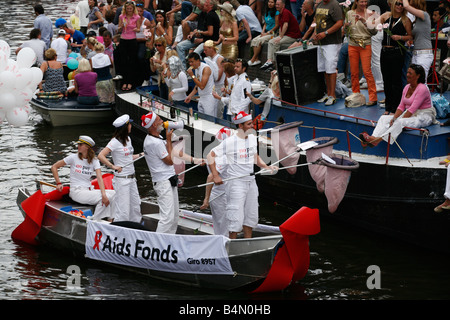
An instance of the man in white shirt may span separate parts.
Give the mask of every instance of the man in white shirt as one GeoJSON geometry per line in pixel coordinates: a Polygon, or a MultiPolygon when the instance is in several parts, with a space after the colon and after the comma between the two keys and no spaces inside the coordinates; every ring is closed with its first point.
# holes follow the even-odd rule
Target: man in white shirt
{"type": "Polygon", "coordinates": [[[238,22],[243,24],[243,28],[239,34],[238,45],[238,49],[240,56],[244,51],[244,47],[250,44],[251,40],[261,34],[262,28],[260,23],[252,8],[247,5],[241,5],[238,0],[231,0],[230,2],[233,6],[235,10],[236,14],[236,18],[238,22]]]}
{"type": "Polygon", "coordinates": [[[258,223],[258,190],[254,174],[254,163],[262,169],[273,171],[277,169],[276,167],[268,166],[260,157],[257,152],[257,139],[254,133],[251,115],[244,112],[240,112],[233,118],[233,122],[239,126],[236,134],[226,139],[218,146],[213,149],[208,155],[208,165],[211,171],[214,183],[218,185],[222,184],[223,180],[216,168],[215,159],[226,156],[225,164],[227,165],[227,174],[229,178],[237,178],[227,181],[225,189],[227,197],[226,204],[226,211],[228,222],[229,238],[235,239],[238,233],[243,230],[245,238],[251,238],[253,229],[258,223]]]}
{"type": "Polygon", "coordinates": [[[57,39],[53,40],[50,47],[54,49],[56,49],[55,50],[57,54],[57,61],[63,63],[66,61],[68,54],[69,44],[65,39],[65,37],[66,33],[64,29],[59,29],[57,39]]]}
{"type": "Polygon", "coordinates": [[[89,21],[88,15],[90,10],[89,5],[87,0],[81,0],[77,5],[76,10],[79,14],[79,22],[80,30],[85,36],[87,33],[87,28],[89,21]]]}
{"type": "Polygon", "coordinates": [[[172,137],[173,129],[166,133],[166,140],[164,140],[160,134],[163,129],[163,120],[156,114],[151,111],[141,117],[143,127],[146,128],[148,133],[144,141],[143,148],[145,154],[145,158],[151,174],[154,189],[157,195],[157,199],[160,211],[160,218],[156,232],[175,234],[177,229],[179,212],[178,190],[177,185],[178,181],[173,164],[172,155],[172,137]]]}
{"type": "Polygon", "coordinates": [[[227,114],[233,117],[242,111],[249,114],[249,105],[251,101],[247,94],[251,92],[251,84],[248,76],[246,72],[248,65],[246,61],[241,59],[237,59],[235,63],[234,70],[236,75],[233,79],[232,86],[231,84],[232,89],[229,97],[220,97],[217,93],[213,92],[214,98],[221,100],[224,104],[228,105],[228,109],[227,114]]]}
{"type": "Polygon", "coordinates": [[[20,46],[15,50],[16,56],[22,48],[29,47],[35,52],[36,56],[36,62],[37,66],[39,66],[43,63],[44,59],[44,54],[46,49],[46,45],[44,41],[41,40],[41,33],[40,29],[35,28],[31,30],[30,35],[30,40],[26,41],[20,46]]]}
{"type": "Polygon", "coordinates": [[[205,63],[200,61],[200,56],[195,52],[193,52],[188,55],[188,59],[190,67],[187,71],[188,75],[191,77],[195,84],[195,87],[185,100],[186,103],[189,103],[194,95],[198,92],[199,96],[198,107],[198,111],[211,116],[216,117],[217,113],[217,101],[213,98],[214,78],[211,68],[205,63]]]}

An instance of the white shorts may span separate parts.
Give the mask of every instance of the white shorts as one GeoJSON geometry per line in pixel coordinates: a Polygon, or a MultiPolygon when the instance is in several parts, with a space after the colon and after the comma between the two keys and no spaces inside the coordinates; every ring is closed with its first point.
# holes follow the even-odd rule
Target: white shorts
{"type": "Polygon", "coordinates": [[[317,66],[318,72],[324,72],[328,74],[332,74],[337,72],[337,65],[340,51],[342,44],[330,44],[328,45],[318,46],[317,53],[317,66]]]}
{"type": "Polygon", "coordinates": [[[227,202],[226,206],[227,210],[228,228],[229,232],[238,232],[242,231],[244,225],[253,228],[257,227],[258,221],[258,190],[255,179],[247,180],[237,179],[228,181],[226,186],[227,202]]]}

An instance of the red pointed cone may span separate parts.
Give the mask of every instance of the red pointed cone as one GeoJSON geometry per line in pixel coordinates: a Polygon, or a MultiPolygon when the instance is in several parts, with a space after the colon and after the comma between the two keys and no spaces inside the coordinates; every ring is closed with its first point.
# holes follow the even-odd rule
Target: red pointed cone
{"type": "Polygon", "coordinates": [[[31,195],[28,199],[23,201],[21,205],[23,210],[26,214],[25,219],[12,233],[11,236],[13,239],[20,240],[33,245],[37,244],[37,241],[35,239],[41,229],[42,219],[45,208],[46,199],[40,190],[31,195]]]}

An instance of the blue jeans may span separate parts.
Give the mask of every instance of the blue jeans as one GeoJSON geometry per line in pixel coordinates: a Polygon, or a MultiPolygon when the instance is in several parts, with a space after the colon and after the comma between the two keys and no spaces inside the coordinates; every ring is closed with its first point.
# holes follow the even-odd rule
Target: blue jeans
{"type": "Polygon", "coordinates": [[[341,49],[339,53],[339,57],[337,66],[338,70],[338,73],[343,73],[347,75],[348,76],[350,76],[350,73],[348,69],[349,68],[348,59],[348,43],[343,43],[341,47],[341,49]]]}
{"type": "Polygon", "coordinates": [[[203,43],[199,44],[198,46],[189,40],[184,40],[177,44],[176,48],[178,56],[182,62],[185,66],[186,67],[188,67],[188,64],[186,60],[186,54],[185,52],[195,47],[196,47],[194,51],[200,55],[203,51],[203,43]]]}
{"type": "Polygon", "coordinates": [[[98,96],[78,96],[77,99],[78,103],[86,105],[94,105],[99,104],[99,100],[98,96]]]}

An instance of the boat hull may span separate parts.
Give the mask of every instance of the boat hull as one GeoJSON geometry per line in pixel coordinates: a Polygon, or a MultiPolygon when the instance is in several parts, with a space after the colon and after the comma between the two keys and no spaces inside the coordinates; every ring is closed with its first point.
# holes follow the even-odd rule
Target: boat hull
{"type": "Polygon", "coordinates": [[[46,101],[38,99],[32,99],[30,103],[31,107],[39,113],[45,122],[50,124],[56,127],[63,126],[104,123],[111,121],[115,115],[114,108],[114,104],[100,104],[95,106],[83,105],[77,103],[76,100],[70,100],[46,101]]]}
{"type": "MultiPolygon", "coordinates": [[[[227,250],[234,275],[191,274],[172,272],[167,272],[109,263],[104,262],[109,265],[153,278],[196,287],[230,290],[255,286],[267,276],[274,258],[276,247],[282,239],[280,231],[257,238],[230,240],[227,250]]],[[[87,228],[86,219],[65,212],[59,209],[67,205],[67,202],[57,201],[51,201],[46,204],[42,222],[42,226],[37,238],[40,243],[50,246],[79,257],[84,258],[86,252],[85,248],[87,228]]],[[[210,224],[199,220],[186,218],[180,220],[177,234],[214,234],[210,224]]],[[[155,229],[158,221],[157,206],[143,201],[142,208],[144,226],[149,229],[155,229]]],[[[23,189],[19,189],[17,203],[24,216],[26,215],[20,204],[29,197],[29,192],[23,189]]],[[[79,206],[72,207],[82,210],[93,207],[79,206]]]]}

